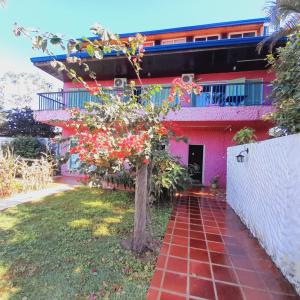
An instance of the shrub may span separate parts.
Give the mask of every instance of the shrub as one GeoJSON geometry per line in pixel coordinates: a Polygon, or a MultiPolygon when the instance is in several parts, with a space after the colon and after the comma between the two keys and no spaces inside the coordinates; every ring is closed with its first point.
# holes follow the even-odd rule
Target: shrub
{"type": "MultiPolygon", "coordinates": [[[[155,152],[152,164],[151,189],[151,202],[155,204],[159,204],[173,200],[176,192],[182,191],[188,188],[192,181],[190,175],[192,171],[180,164],[178,158],[171,156],[166,150],[160,150],[155,152]]],[[[131,173],[124,171],[108,174],[106,168],[92,167],[83,163],[80,167],[80,172],[89,175],[89,184],[96,187],[102,187],[104,182],[112,184],[116,188],[120,185],[130,189],[134,188],[135,184],[134,177],[135,179],[134,173],[131,173]]]]}
{"type": "Polygon", "coordinates": [[[290,36],[285,47],[278,48],[276,55],[269,55],[268,60],[276,74],[276,78],[273,82],[273,89],[272,96],[276,111],[266,116],[266,118],[275,122],[278,127],[282,129],[285,134],[292,134],[300,132],[300,66],[299,62],[300,52],[300,32],[290,36]]]}
{"type": "Polygon", "coordinates": [[[19,156],[23,158],[28,158],[33,159],[40,158],[44,152],[45,154],[47,150],[47,149],[46,145],[42,143],[39,139],[35,137],[25,136],[21,136],[14,139],[13,140],[10,144],[10,146],[13,150],[15,155],[19,156]]]}
{"type": "Polygon", "coordinates": [[[160,203],[169,201],[174,199],[176,192],[182,191],[188,188],[192,181],[188,168],[180,164],[178,158],[172,156],[166,151],[160,151],[159,155],[156,155],[154,161],[152,183],[152,194],[154,201],[160,203]]]}
{"type": "Polygon", "coordinates": [[[246,128],[244,128],[240,130],[234,135],[233,140],[238,145],[246,144],[255,142],[256,140],[255,131],[254,129],[245,127],[246,128]]]}

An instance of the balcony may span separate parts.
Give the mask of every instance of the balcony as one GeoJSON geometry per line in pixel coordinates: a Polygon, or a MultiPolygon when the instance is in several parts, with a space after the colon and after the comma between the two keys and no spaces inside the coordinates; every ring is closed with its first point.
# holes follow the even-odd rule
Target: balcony
{"type": "MultiPolygon", "coordinates": [[[[268,83],[249,81],[241,83],[226,83],[200,84],[203,88],[201,95],[192,95],[190,103],[183,103],[182,107],[209,107],[213,106],[222,107],[233,107],[270,105],[272,102],[270,96],[272,88],[271,84],[268,83]]],[[[43,93],[39,93],[39,110],[44,111],[61,110],[75,108],[84,109],[85,104],[89,102],[94,102],[101,103],[101,98],[91,95],[88,91],[82,90],[77,91],[67,91],[43,93]]],[[[168,97],[170,90],[170,86],[163,86],[160,92],[153,95],[152,100],[154,104],[160,106],[168,97]]],[[[118,89],[112,89],[107,92],[114,94],[118,94],[122,93],[122,90],[118,89]]],[[[141,93],[143,87],[139,87],[137,92],[141,93]]]]}

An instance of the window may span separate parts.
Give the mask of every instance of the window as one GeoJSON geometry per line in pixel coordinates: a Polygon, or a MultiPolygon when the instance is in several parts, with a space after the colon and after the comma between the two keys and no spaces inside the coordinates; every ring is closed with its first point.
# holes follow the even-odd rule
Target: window
{"type": "Polygon", "coordinates": [[[145,42],[144,42],[143,46],[146,47],[150,47],[154,46],[154,41],[147,41],[145,42]]]}
{"type": "Polygon", "coordinates": [[[241,38],[244,36],[241,34],[232,34],[231,33],[230,38],[241,38]]]}
{"type": "Polygon", "coordinates": [[[255,32],[246,32],[248,33],[244,33],[243,36],[244,37],[255,37],[256,36],[255,32]]]}
{"type": "Polygon", "coordinates": [[[209,36],[208,35],[207,40],[218,40],[219,38],[219,36],[209,36]]]}
{"type": "Polygon", "coordinates": [[[194,40],[195,42],[206,41],[207,38],[205,37],[195,37],[194,40]]]}
{"type": "Polygon", "coordinates": [[[177,38],[175,39],[171,39],[163,40],[161,41],[161,45],[166,45],[175,44],[186,43],[186,38],[177,38]]]}
{"type": "Polygon", "coordinates": [[[212,35],[210,36],[195,36],[194,38],[194,42],[206,41],[213,40],[218,40],[220,39],[220,35],[212,35]]]}
{"type": "MultiPolygon", "coordinates": [[[[70,171],[74,171],[78,170],[80,166],[79,155],[77,154],[72,154],[71,156],[70,154],[69,165],[69,169],[70,171]]],[[[77,141],[73,139],[73,140],[70,141],[70,149],[71,149],[77,146],[77,141]]]]}
{"type": "Polygon", "coordinates": [[[256,32],[254,31],[248,31],[250,32],[245,32],[231,33],[229,34],[229,38],[241,38],[250,37],[254,37],[256,36],[256,32]]]}

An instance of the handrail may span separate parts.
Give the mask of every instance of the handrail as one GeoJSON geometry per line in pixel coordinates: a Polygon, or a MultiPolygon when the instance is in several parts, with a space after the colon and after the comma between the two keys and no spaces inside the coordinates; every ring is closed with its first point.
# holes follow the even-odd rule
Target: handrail
{"type": "MultiPolygon", "coordinates": [[[[202,88],[202,93],[199,95],[191,95],[191,104],[183,104],[182,106],[198,107],[217,106],[240,106],[263,105],[270,105],[272,101],[270,97],[272,89],[272,85],[270,82],[254,81],[247,80],[243,82],[229,82],[203,83],[199,84],[202,88]]],[[[39,110],[59,110],[69,108],[78,108],[83,109],[86,102],[101,102],[101,97],[95,96],[91,94],[86,90],[80,90],[76,91],[66,91],[42,93],[38,93],[39,99],[39,110]]],[[[162,86],[162,90],[151,97],[154,104],[159,106],[167,99],[170,91],[170,86],[162,86]]],[[[109,92],[113,93],[122,91],[122,89],[107,88],[109,92]]],[[[142,85],[136,88],[143,88],[142,85]]],[[[178,103],[178,99],[174,103],[178,103]]]]}

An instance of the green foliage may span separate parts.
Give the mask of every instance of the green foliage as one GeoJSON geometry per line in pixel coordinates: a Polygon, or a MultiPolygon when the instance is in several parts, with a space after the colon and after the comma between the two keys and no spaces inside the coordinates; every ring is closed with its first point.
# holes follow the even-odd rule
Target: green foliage
{"type": "MultiPolygon", "coordinates": [[[[112,192],[82,187],[72,191],[65,192],[46,197],[41,201],[16,206],[0,213],[0,275],[1,299],[5,300],[30,299],[62,299],[67,300],[80,299],[131,299],[136,300],[145,299],[147,290],[155,267],[156,253],[148,252],[141,258],[134,257],[132,253],[121,248],[120,241],[132,231],[134,209],[131,192],[112,192]]],[[[160,239],[163,235],[170,215],[170,207],[161,207],[152,211],[153,219],[153,228],[155,237],[160,239]]]]}
{"type": "Polygon", "coordinates": [[[255,133],[254,135],[255,131],[254,129],[245,127],[246,128],[244,128],[240,130],[234,135],[233,140],[238,145],[246,144],[255,142],[256,138],[255,133]]]}
{"type": "Polygon", "coordinates": [[[119,171],[120,172],[110,173],[108,172],[107,168],[103,168],[94,166],[92,167],[84,163],[83,162],[80,166],[79,172],[83,174],[87,174],[89,177],[89,185],[93,186],[94,187],[103,187],[106,183],[111,185],[115,188],[122,187],[125,189],[133,189],[134,187],[134,178],[133,174],[125,170],[119,171]]]}
{"type": "Polygon", "coordinates": [[[185,190],[191,183],[191,178],[187,168],[179,163],[179,160],[168,153],[170,152],[164,151],[156,151],[153,162],[152,190],[151,192],[153,196],[155,201],[159,203],[166,202],[172,200],[177,192],[185,190]]]}
{"type": "Polygon", "coordinates": [[[20,135],[32,136],[43,137],[51,137],[55,136],[55,127],[39,122],[34,119],[33,111],[28,107],[26,108],[9,110],[3,113],[4,117],[4,121],[2,123],[0,122],[0,136],[12,137],[20,135]]]}
{"type": "Polygon", "coordinates": [[[47,150],[46,146],[37,138],[36,137],[24,136],[20,136],[15,138],[14,138],[12,142],[11,141],[10,146],[13,150],[15,155],[19,156],[23,158],[28,158],[33,159],[40,158],[47,150]]]}
{"type": "MultiPolygon", "coordinates": [[[[191,184],[191,178],[190,176],[191,170],[180,164],[178,158],[174,157],[165,150],[161,150],[152,152],[152,162],[149,167],[150,175],[151,189],[150,193],[152,197],[152,203],[157,204],[172,201],[176,193],[177,192],[186,190],[191,184]]],[[[133,189],[135,185],[135,170],[128,171],[124,170],[114,173],[108,173],[107,168],[91,167],[83,163],[80,167],[80,172],[89,175],[89,183],[95,187],[103,187],[103,183],[108,183],[117,188],[121,186],[127,189],[133,189]]]]}
{"type": "Polygon", "coordinates": [[[266,118],[275,122],[277,126],[285,130],[287,134],[291,134],[300,132],[300,32],[298,34],[291,36],[286,46],[277,50],[277,56],[269,55],[268,60],[276,73],[276,78],[273,82],[273,90],[272,97],[276,108],[276,112],[266,116],[266,118]]]}

